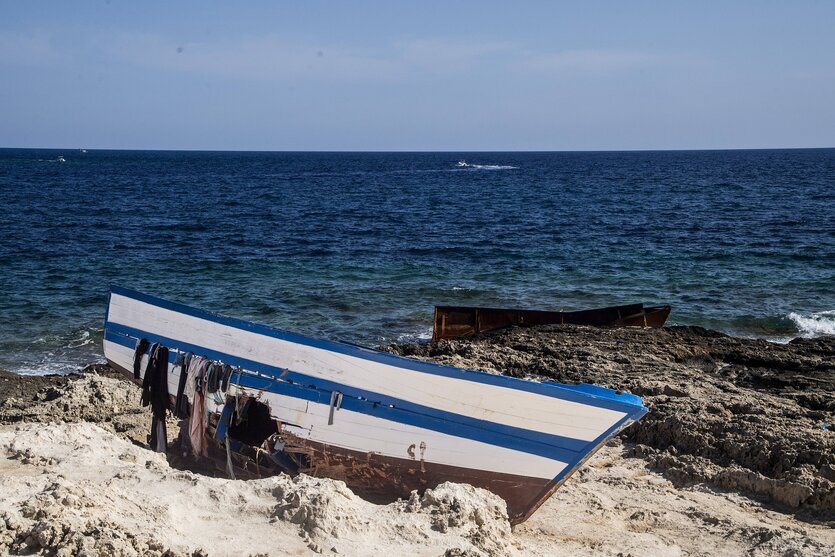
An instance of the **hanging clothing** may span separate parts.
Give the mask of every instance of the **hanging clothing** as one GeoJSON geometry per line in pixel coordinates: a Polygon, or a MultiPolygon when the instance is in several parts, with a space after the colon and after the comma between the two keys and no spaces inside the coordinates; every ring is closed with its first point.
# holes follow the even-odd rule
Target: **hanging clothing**
{"type": "Polygon", "coordinates": [[[167,433],[165,423],[165,419],[169,404],[168,381],[168,348],[155,342],[151,347],[150,356],[145,370],[143,379],[141,403],[143,407],[150,406],[153,414],[149,443],[152,449],[158,452],[165,452],[167,445],[167,433]]]}
{"type": "Polygon", "coordinates": [[[146,352],[148,347],[149,343],[148,339],[142,338],[137,341],[137,343],[135,347],[133,369],[134,379],[140,379],[140,375],[142,358],[146,352]]]}
{"type": "Polygon", "coordinates": [[[212,362],[207,371],[206,388],[206,392],[212,394],[216,393],[219,389],[223,365],[217,362],[212,362]]]}
{"type": "Polygon", "coordinates": [[[184,395],[190,404],[192,403],[194,398],[196,386],[198,379],[198,371],[206,360],[206,358],[202,356],[193,356],[189,364],[185,387],[184,390],[184,395]]]}
{"type": "Polygon", "coordinates": [[[150,345],[148,352],[148,359],[145,365],[145,369],[142,375],[141,400],[141,405],[146,408],[149,405],[150,397],[150,391],[151,377],[156,373],[155,354],[159,346],[158,342],[150,345]]]}
{"type": "Polygon", "coordinates": [[[189,414],[189,407],[188,400],[185,395],[185,390],[192,354],[188,352],[179,354],[174,365],[175,368],[179,368],[179,380],[177,394],[175,399],[174,414],[178,418],[183,419],[187,418],[189,414]]]}
{"type": "Polygon", "coordinates": [[[206,434],[206,428],[208,417],[206,406],[206,376],[208,368],[212,362],[204,358],[197,367],[195,371],[196,378],[188,430],[192,451],[195,457],[204,457],[208,456],[208,440],[206,434]]]}
{"type": "Polygon", "coordinates": [[[149,438],[149,445],[154,452],[167,452],[167,433],[165,419],[159,419],[155,417],[152,420],[152,434],[149,438]]]}
{"type": "Polygon", "coordinates": [[[229,382],[234,370],[233,370],[232,366],[228,364],[224,364],[222,378],[221,382],[220,389],[224,393],[228,392],[229,382]]]}
{"type": "Polygon", "coordinates": [[[227,364],[222,364],[216,361],[210,373],[210,379],[207,385],[207,392],[212,394],[212,400],[218,405],[223,405],[225,402],[225,389],[223,386],[224,377],[232,368],[227,364]]]}
{"type": "Polygon", "coordinates": [[[196,457],[203,457],[207,456],[208,444],[205,438],[205,431],[203,426],[203,422],[205,413],[205,405],[203,400],[204,394],[200,391],[196,391],[194,397],[189,423],[188,433],[193,455],[196,457]]]}

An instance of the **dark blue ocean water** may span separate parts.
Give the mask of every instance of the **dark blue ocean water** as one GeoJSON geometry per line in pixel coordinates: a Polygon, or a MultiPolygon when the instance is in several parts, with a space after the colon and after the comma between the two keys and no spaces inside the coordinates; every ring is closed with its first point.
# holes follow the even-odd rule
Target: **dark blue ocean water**
{"type": "Polygon", "coordinates": [[[99,358],[107,289],[112,282],[193,305],[303,333],[374,344],[429,336],[433,304],[477,304],[557,309],[575,309],[634,302],[673,304],[670,323],[703,325],[733,333],[779,339],[835,331],[835,149],[755,151],[562,153],[277,153],[0,150],[0,367],[23,372],[67,371],[99,358]],[[459,159],[488,167],[455,168],[459,159]]]}

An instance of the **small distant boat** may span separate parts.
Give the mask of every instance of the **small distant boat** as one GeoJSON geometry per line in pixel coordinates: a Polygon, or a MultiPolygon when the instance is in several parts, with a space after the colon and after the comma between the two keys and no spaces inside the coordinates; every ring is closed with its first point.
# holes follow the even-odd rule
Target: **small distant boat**
{"type": "Polygon", "coordinates": [[[63,156],[59,156],[56,158],[56,162],[66,162],[66,160],[63,156]]]}
{"type": "Polygon", "coordinates": [[[459,160],[457,164],[458,167],[467,167],[471,166],[464,160],[459,160]]]}
{"type": "MultiPolygon", "coordinates": [[[[111,288],[104,328],[104,355],[110,365],[133,379],[135,362],[147,359],[148,341],[168,348],[167,393],[177,393],[182,371],[175,363],[179,354],[190,353],[233,367],[226,387],[210,386],[208,375],[201,388],[207,392],[205,406],[211,440],[207,457],[220,469],[234,469],[234,477],[249,478],[284,472],[339,478],[363,497],[380,502],[409,497],[412,490],[424,491],[446,481],[463,482],[492,491],[506,500],[509,519],[515,524],[525,520],[590,457],[612,437],[648,412],[638,396],[589,384],[568,385],[520,379],[415,360],[348,343],[316,339],[208,312],[118,287],[111,288]]],[[[196,415],[203,422],[202,401],[196,415]]]]}
{"type": "Polygon", "coordinates": [[[86,154],[87,152],[87,150],[85,149],[80,149],[80,151],[82,154],[86,154]]]}
{"type": "Polygon", "coordinates": [[[432,341],[472,335],[514,326],[531,326],[555,324],[564,324],[585,325],[601,327],[618,327],[631,326],[659,328],[663,326],[669,316],[671,309],[670,305],[646,307],[642,303],[570,312],[457,306],[436,306],[432,341]]]}

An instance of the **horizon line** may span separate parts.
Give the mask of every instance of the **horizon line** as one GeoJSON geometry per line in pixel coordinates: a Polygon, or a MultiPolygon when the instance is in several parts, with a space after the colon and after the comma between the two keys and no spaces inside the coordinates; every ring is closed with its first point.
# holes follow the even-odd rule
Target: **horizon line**
{"type": "Polygon", "coordinates": [[[12,147],[0,146],[0,150],[30,150],[53,151],[111,151],[144,152],[239,153],[269,153],[320,154],[416,154],[443,153],[455,154],[466,153],[613,153],[644,152],[699,152],[722,151],[777,151],[800,150],[824,150],[835,149],[835,146],[803,147],[765,147],[699,148],[646,148],[624,149],[575,149],[553,150],[528,150],[516,149],[502,150],[498,149],[482,150],[454,150],[450,149],[430,150],[426,149],[406,150],[380,150],[320,149],[298,150],[244,149],[206,149],[188,148],[184,149],[158,148],[58,147],[12,147]]]}

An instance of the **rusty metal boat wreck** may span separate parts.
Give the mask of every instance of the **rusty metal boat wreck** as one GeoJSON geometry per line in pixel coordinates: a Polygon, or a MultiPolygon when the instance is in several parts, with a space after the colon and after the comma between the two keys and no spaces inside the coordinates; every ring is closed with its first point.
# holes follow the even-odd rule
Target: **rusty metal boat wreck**
{"type": "Polygon", "coordinates": [[[605,442],[647,412],[639,397],[595,386],[538,382],[418,361],[348,343],[319,340],[189,307],[115,286],[110,293],[104,333],[104,353],[110,365],[133,377],[134,348],[140,338],[169,348],[168,375],[169,393],[176,392],[180,372],[174,363],[179,352],[190,352],[237,367],[223,400],[206,399],[215,436],[231,441],[236,464],[241,466],[241,454],[253,456],[259,463],[259,471],[301,472],[340,479],[369,500],[390,501],[447,481],[463,482],[492,491],[506,500],[512,523],[524,521],[605,442]],[[251,432],[223,426],[222,414],[230,409],[230,400],[245,395],[255,398],[265,414],[251,432]]]}
{"type": "Polygon", "coordinates": [[[630,326],[659,328],[663,326],[671,311],[671,306],[645,306],[641,303],[577,311],[549,311],[537,310],[460,306],[436,306],[435,311],[432,341],[436,342],[440,340],[473,335],[514,326],[520,327],[559,324],[583,325],[601,327],[626,327],[630,326]]]}

